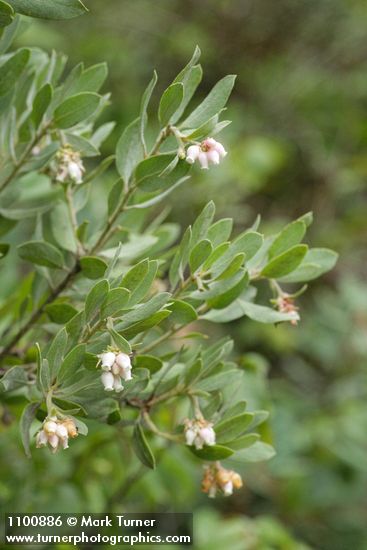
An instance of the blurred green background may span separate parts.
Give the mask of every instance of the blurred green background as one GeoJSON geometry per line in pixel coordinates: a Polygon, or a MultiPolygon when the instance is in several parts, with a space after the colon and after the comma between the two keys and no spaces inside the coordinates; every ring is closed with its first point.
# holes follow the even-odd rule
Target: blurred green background
{"type": "Polygon", "coordinates": [[[230,499],[209,500],[199,492],[200,472],[183,449],[163,449],[158,471],[146,473],[133,485],[126,481],[137,466],[115,429],[95,425],[89,438],[80,438],[68,452],[54,457],[34,452],[34,463],[23,457],[16,425],[7,417],[0,429],[0,497],[5,511],[63,511],[194,510],[198,550],[298,550],[309,548],[328,550],[365,550],[367,546],[367,287],[366,283],[367,235],[366,185],[367,169],[367,6],[364,0],[126,0],[88,0],[91,15],[61,23],[33,22],[18,43],[65,51],[71,65],[83,60],[88,65],[107,60],[110,74],[105,90],[112,91],[111,104],[104,117],[119,124],[103,150],[108,155],[124,125],[136,117],[142,92],[156,67],[161,92],[188,60],[196,44],[201,47],[204,72],[202,95],[221,77],[231,72],[239,75],[226,117],[234,121],[220,136],[230,154],[222,165],[205,174],[196,169],[191,184],[171,196],[169,218],[187,225],[210,197],[216,202],[218,216],[234,216],[236,231],[250,225],[259,211],[262,215],[262,229],[272,229],[312,209],[315,219],[309,238],[313,245],[334,248],[341,256],[334,272],[313,284],[300,303],[302,321],[297,328],[286,325],[268,327],[243,320],[222,327],[236,338],[236,353],[249,374],[249,393],[254,404],[271,408],[271,420],[267,428],[278,455],[268,463],[247,467],[243,473],[245,488],[230,499]]]}

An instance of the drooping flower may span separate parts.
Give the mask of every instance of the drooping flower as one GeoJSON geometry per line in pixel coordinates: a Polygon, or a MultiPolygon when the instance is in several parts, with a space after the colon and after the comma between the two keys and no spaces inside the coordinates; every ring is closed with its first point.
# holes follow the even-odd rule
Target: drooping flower
{"type": "Polygon", "coordinates": [[[124,388],[121,381],[128,381],[132,379],[131,371],[132,371],[131,359],[126,353],[107,351],[99,356],[102,370],[104,371],[101,376],[102,383],[106,391],[112,391],[121,392],[124,388]]]}
{"type": "Polygon", "coordinates": [[[79,434],[73,418],[59,419],[55,416],[47,417],[43,423],[42,428],[36,435],[36,444],[37,448],[49,445],[53,453],[57,452],[60,448],[64,449],[68,449],[68,442],[69,438],[75,438],[79,434]]]}
{"type": "Polygon", "coordinates": [[[199,144],[188,147],[186,156],[186,160],[189,164],[193,164],[197,159],[200,164],[202,169],[208,169],[210,164],[219,164],[222,158],[224,158],[227,154],[222,144],[218,142],[212,138],[207,138],[199,144]]]}
{"type": "Polygon", "coordinates": [[[71,182],[77,184],[81,184],[83,180],[83,176],[85,171],[85,168],[81,159],[80,153],[67,146],[65,146],[60,149],[56,155],[55,164],[55,178],[57,182],[64,183],[71,182]]]}
{"type": "Polygon", "coordinates": [[[294,300],[288,293],[283,293],[282,295],[278,296],[278,298],[274,301],[277,308],[279,312],[284,313],[295,313],[295,318],[290,321],[293,326],[297,325],[300,318],[298,312],[298,307],[294,304],[294,300]]]}
{"type": "Polygon", "coordinates": [[[215,445],[216,436],[213,428],[213,424],[209,422],[202,418],[193,420],[187,419],[184,422],[184,429],[186,444],[190,446],[195,446],[196,449],[202,449],[204,445],[210,446],[215,445]]]}
{"type": "Polygon", "coordinates": [[[224,496],[228,496],[232,495],[234,489],[240,489],[243,484],[241,476],[236,472],[232,470],[228,470],[222,467],[220,463],[216,463],[204,467],[204,473],[202,481],[202,492],[207,493],[210,498],[214,498],[219,490],[224,496]]]}

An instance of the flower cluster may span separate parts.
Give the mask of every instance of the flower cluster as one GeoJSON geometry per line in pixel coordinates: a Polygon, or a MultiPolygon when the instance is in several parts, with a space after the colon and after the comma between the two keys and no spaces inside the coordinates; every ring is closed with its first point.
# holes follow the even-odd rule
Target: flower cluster
{"type": "Polygon", "coordinates": [[[99,356],[101,363],[101,367],[104,372],[102,373],[101,378],[105,391],[112,391],[121,392],[124,388],[121,382],[121,380],[127,381],[132,379],[131,369],[132,370],[131,361],[129,355],[121,352],[107,351],[99,356]]]}
{"type": "Polygon", "coordinates": [[[236,472],[232,470],[228,470],[222,467],[220,463],[216,463],[204,467],[204,473],[202,481],[202,491],[208,494],[209,497],[214,498],[219,490],[221,492],[226,496],[232,495],[234,489],[240,489],[243,484],[241,476],[236,472]]]}
{"type": "Polygon", "coordinates": [[[222,144],[218,142],[212,138],[207,138],[199,144],[190,146],[187,150],[186,161],[191,164],[198,160],[200,164],[202,169],[208,169],[210,163],[215,164],[219,164],[222,158],[224,158],[227,154],[222,144]]]}
{"type": "Polygon", "coordinates": [[[213,428],[213,424],[209,422],[202,418],[192,420],[186,419],[184,423],[185,427],[184,428],[186,444],[190,446],[195,446],[196,449],[202,449],[204,445],[210,446],[215,445],[216,436],[213,428]]]}
{"type": "Polygon", "coordinates": [[[73,419],[69,418],[61,420],[54,416],[46,417],[41,430],[37,433],[36,440],[36,444],[37,448],[49,445],[53,453],[57,452],[60,448],[64,449],[68,449],[68,442],[69,438],[74,438],[78,436],[78,431],[73,419]]]}
{"type": "Polygon", "coordinates": [[[296,313],[298,317],[290,321],[290,323],[294,326],[296,326],[299,320],[298,309],[299,309],[294,303],[294,299],[289,295],[285,293],[284,293],[278,297],[275,301],[276,306],[279,312],[284,313],[296,313]]]}
{"type": "Polygon", "coordinates": [[[83,180],[83,175],[85,171],[85,168],[81,159],[80,153],[67,146],[65,146],[60,149],[56,155],[55,180],[61,183],[71,182],[77,184],[81,184],[83,180]]]}

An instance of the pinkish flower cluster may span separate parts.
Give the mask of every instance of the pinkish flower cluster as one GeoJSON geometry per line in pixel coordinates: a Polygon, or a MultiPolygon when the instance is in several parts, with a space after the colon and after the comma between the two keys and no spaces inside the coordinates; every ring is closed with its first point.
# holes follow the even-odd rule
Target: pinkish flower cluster
{"type": "Polygon", "coordinates": [[[236,472],[232,470],[227,470],[218,463],[205,467],[202,483],[202,491],[208,494],[209,497],[214,498],[219,490],[224,496],[228,496],[232,495],[234,489],[240,489],[243,484],[241,476],[236,472]]]}
{"type": "Polygon", "coordinates": [[[78,433],[75,423],[71,418],[60,420],[56,416],[46,417],[41,430],[37,433],[36,440],[36,444],[37,448],[49,445],[53,453],[57,452],[60,448],[64,449],[68,448],[68,439],[77,437],[78,433]]]}
{"type": "Polygon", "coordinates": [[[209,422],[202,418],[193,420],[187,419],[185,421],[185,426],[184,430],[185,434],[186,444],[190,446],[194,446],[198,449],[202,449],[204,445],[210,446],[215,445],[216,436],[213,428],[213,424],[209,422]]]}
{"type": "Polygon", "coordinates": [[[197,159],[200,164],[202,169],[208,169],[209,164],[219,164],[222,158],[224,158],[227,154],[222,144],[218,142],[212,138],[207,138],[199,144],[190,146],[187,150],[186,159],[187,163],[193,164],[197,159]]]}
{"type": "Polygon", "coordinates": [[[278,297],[275,301],[276,306],[279,312],[284,313],[295,313],[295,318],[290,321],[293,326],[297,325],[300,318],[298,312],[298,307],[294,303],[294,299],[289,295],[285,293],[278,297]]]}
{"type": "Polygon", "coordinates": [[[75,151],[68,146],[66,146],[59,150],[56,156],[56,163],[55,178],[57,182],[64,183],[71,182],[77,184],[81,184],[83,181],[83,177],[85,169],[79,152],[75,151]]]}
{"type": "Polygon", "coordinates": [[[131,370],[132,369],[131,362],[129,355],[119,352],[107,351],[99,356],[103,372],[101,378],[105,391],[112,391],[121,392],[124,388],[121,382],[122,380],[127,381],[132,379],[131,370]]]}

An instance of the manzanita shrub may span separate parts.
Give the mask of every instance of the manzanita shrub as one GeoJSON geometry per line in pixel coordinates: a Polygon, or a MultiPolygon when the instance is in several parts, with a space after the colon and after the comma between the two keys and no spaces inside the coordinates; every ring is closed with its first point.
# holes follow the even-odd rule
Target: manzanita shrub
{"type": "Polygon", "coordinates": [[[137,457],[150,469],[156,466],[155,450],[157,439],[166,439],[173,445],[185,445],[204,465],[203,490],[213,497],[219,492],[227,496],[242,485],[241,474],[231,469],[231,459],[241,462],[263,460],[273,456],[272,446],[262,441],[257,427],[267,418],[267,412],[246,410],[246,372],[234,361],[233,342],[227,338],[211,343],[203,331],[212,323],[226,323],[246,316],[259,323],[297,323],[299,315],[294,298],[306,289],[300,285],[332,269],[337,255],[328,249],[310,248],[302,242],[313,215],[307,213],[276,234],[263,236],[259,219],[241,234],[232,236],[232,219],[215,219],[215,206],[210,200],[193,224],[180,233],[176,224],[165,222],[164,199],[182,185],[192,192],[190,178],[199,167],[214,170],[217,163],[232,161],[217,136],[230,122],[220,120],[236,78],[226,75],[194,109],[190,105],[202,77],[199,48],[159,99],[157,114],[152,106],[157,77],[155,72],[144,93],[137,118],[123,131],[116,145],[116,154],[97,163],[101,145],[115,127],[112,121],[98,126],[97,119],[109,102],[109,95],[99,93],[107,74],[105,63],[86,68],[81,63],[65,75],[65,56],[30,48],[8,51],[25,22],[19,14],[49,18],[72,18],[85,10],[78,0],[0,1],[0,24],[4,26],[0,42],[0,110],[1,122],[0,225],[2,262],[6,262],[10,246],[5,236],[26,219],[27,240],[16,245],[24,276],[15,295],[1,303],[1,389],[4,401],[17,394],[26,403],[19,423],[25,451],[30,457],[31,447],[48,447],[53,453],[67,448],[71,439],[88,434],[88,418],[126,430],[137,457]],[[101,185],[98,223],[87,220],[90,189],[101,185]],[[104,172],[115,173],[115,182],[107,193],[104,172]],[[270,288],[258,297],[258,286],[270,288]]]}

